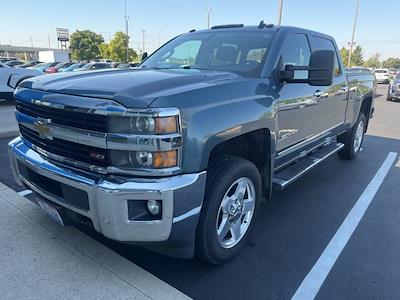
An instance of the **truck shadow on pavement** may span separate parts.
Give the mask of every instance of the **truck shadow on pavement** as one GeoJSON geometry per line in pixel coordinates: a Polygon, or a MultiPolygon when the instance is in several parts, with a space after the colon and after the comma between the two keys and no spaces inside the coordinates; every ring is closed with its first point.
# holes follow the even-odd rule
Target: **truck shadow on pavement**
{"type": "MultiPolygon", "coordinates": [[[[290,298],[324,249],[354,204],[377,171],[389,152],[400,152],[400,140],[371,136],[367,136],[364,145],[364,149],[356,160],[346,161],[334,156],[285,190],[273,193],[273,200],[263,205],[257,220],[257,224],[248,247],[235,259],[222,266],[212,266],[197,260],[182,260],[166,257],[135,246],[118,243],[108,240],[88,228],[79,228],[86,233],[105,244],[129,260],[140,266],[195,299],[228,298],[244,298],[257,299],[261,298],[284,299],[290,298]]],[[[400,168],[393,171],[400,173],[400,168]]]]}
{"type": "MultiPolygon", "coordinates": [[[[258,216],[257,223],[249,244],[240,255],[225,265],[213,266],[198,260],[181,260],[160,255],[136,246],[123,244],[108,240],[90,228],[78,226],[79,229],[112,249],[124,257],[155,275],[194,299],[207,299],[228,297],[232,299],[240,298],[261,299],[259,298],[285,299],[290,298],[324,249],[354,204],[377,171],[389,152],[400,152],[400,140],[373,136],[366,136],[363,150],[355,161],[346,161],[334,156],[286,189],[273,194],[273,200],[264,204],[258,216]]],[[[0,181],[17,191],[23,189],[15,184],[10,171],[7,152],[7,144],[10,138],[0,140],[0,181]]],[[[391,173],[400,174],[400,168],[392,168],[391,173]]],[[[393,189],[398,188],[398,184],[393,184],[393,189]]]]}

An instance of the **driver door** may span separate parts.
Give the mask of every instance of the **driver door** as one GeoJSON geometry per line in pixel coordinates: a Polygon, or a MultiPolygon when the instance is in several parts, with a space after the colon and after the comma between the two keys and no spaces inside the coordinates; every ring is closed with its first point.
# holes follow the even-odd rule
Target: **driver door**
{"type": "MultiPolygon", "coordinates": [[[[308,83],[279,83],[280,86],[278,102],[278,124],[277,151],[279,152],[284,150],[303,141],[311,139],[319,133],[323,131],[324,125],[316,121],[320,113],[320,104],[319,100],[323,96],[320,91],[319,87],[309,85],[308,83]]],[[[278,72],[284,70],[286,64],[290,64],[296,66],[308,66],[311,54],[311,49],[309,40],[306,34],[295,33],[287,36],[283,42],[279,61],[277,68],[278,72]]]]}

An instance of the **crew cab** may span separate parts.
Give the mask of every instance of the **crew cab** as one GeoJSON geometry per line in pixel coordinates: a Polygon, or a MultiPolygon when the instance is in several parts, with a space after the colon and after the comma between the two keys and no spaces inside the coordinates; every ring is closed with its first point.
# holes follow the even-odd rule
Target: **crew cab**
{"type": "Polygon", "coordinates": [[[229,25],[216,26],[208,30],[192,31],[176,37],[149,56],[135,69],[120,70],[116,69],[53,75],[24,80],[15,91],[16,113],[21,135],[9,143],[11,165],[17,182],[38,193],[36,203],[55,220],[63,224],[78,222],[93,226],[96,231],[113,240],[140,245],[165,254],[182,258],[199,257],[213,264],[224,263],[239,253],[244,247],[257,219],[261,203],[270,199],[273,189],[283,189],[337,152],[344,160],[358,157],[373,109],[375,79],[371,73],[346,73],[335,40],[327,35],[301,28],[267,25],[261,21],[258,26],[229,25]]]}

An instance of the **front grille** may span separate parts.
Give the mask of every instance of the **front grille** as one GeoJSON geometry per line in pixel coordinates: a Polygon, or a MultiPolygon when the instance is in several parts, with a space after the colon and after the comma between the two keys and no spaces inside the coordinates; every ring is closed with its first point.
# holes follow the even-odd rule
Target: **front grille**
{"type": "Polygon", "coordinates": [[[37,132],[30,129],[20,124],[19,126],[22,137],[38,147],[44,150],[57,155],[89,164],[98,166],[102,167],[106,167],[110,166],[109,151],[105,149],[85,145],[63,140],[55,138],[51,140],[41,138],[37,132]]]}
{"type": "Polygon", "coordinates": [[[38,117],[47,119],[51,119],[52,123],[84,129],[89,130],[101,132],[107,132],[107,116],[87,113],[77,112],[60,109],[38,105],[17,100],[16,105],[16,109],[20,112],[34,117],[38,117]]]}

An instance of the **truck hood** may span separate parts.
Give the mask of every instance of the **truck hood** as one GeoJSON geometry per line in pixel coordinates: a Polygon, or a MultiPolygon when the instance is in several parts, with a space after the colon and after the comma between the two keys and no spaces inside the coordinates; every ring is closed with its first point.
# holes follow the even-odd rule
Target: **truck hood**
{"type": "Polygon", "coordinates": [[[234,73],[215,71],[210,71],[191,69],[170,69],[166,70],[142,69],[136,69],[134,70],[106,70],[86,72],[76,72],[56,74],[38,77],[26,80],[20,86],[52,93],[57,93],[97,98],[110,99],[116,101],[129,108],[146,108],[156,99],[161,96],[166,96],[205,87],[243,79],[244,78],[234,73]]]}

